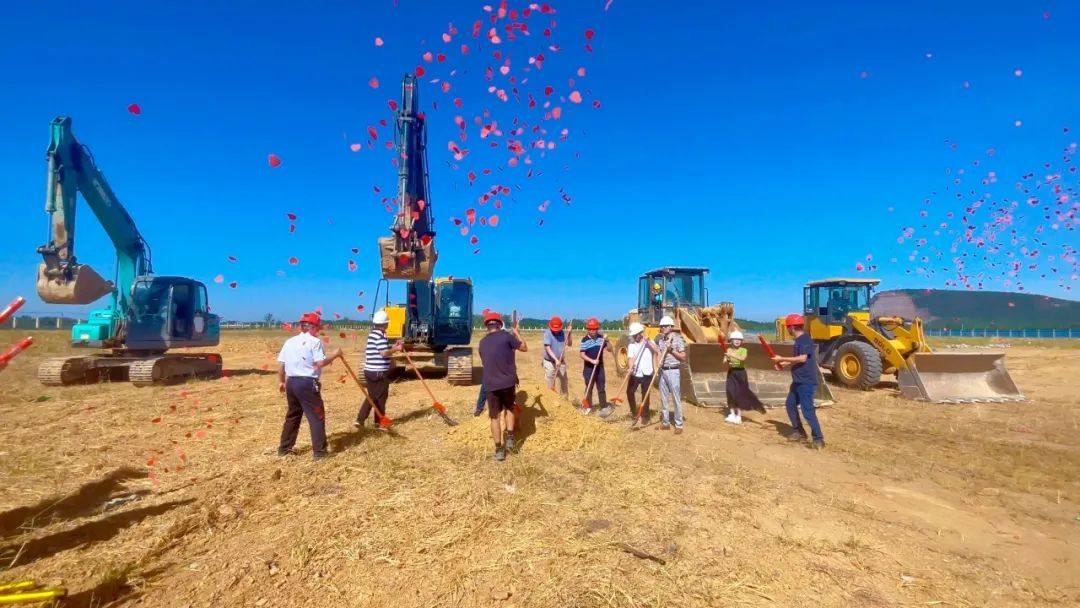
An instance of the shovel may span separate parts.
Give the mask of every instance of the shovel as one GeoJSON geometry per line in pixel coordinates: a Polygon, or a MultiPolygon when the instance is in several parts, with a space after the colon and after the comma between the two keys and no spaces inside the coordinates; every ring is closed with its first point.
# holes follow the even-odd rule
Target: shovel
{"type": "Polygon", "coordinates": [[[354,380],[363,393],[366,399],[371,405],[380,429],[389,429],[393,423],[391,419],[380,412],[374,401],[370,396],[365,387],[361,382],[349,363],[345,357],[342,357],[341,360],[348,373],[354,380]]]}
{"type": "Polygon", "coordinates": [[[411,368],[432,400],[432,406],[448,426],[458,426],[458,422],[452,419],[447,413],[445,405],[438,401],[434,394],[426,383],[417,367],[406,350],[402,352],[411,368]]]}

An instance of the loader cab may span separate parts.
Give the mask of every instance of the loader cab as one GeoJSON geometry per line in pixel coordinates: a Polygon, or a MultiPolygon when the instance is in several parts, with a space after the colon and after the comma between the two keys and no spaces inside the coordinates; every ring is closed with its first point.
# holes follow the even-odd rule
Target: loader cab
{"type": "Polygon", "coordinates": [[[708,294],[705,284],[705,276],[708,272],[707,268],[666,267],[647,272],[639,278],[639,289],[638,310],[643,323],[655,326],[664,314],[673,315],[676,308],[685,308],[697,310],[708,306],[708,294]]]}
{"type": "Polygon", "coordinates": [[[819,341],[832,339],[843,334],[848,316],[853,315],[867,322],[870,316],[870,302],[872,291],[880,281],[876,279],[827,279],[808,283],[804,288],[804,312],[811,337],[819,341]]]}
{"type": "Polygon", "coordinates": [[[136,279],[131,292],[131,308],[127,316],[127,334],[125,344],[129,350],[163,351],[168,348],[206,346],[218,345],[220,333],[220,318],[210,312],[206,288],[203,283],[182,277],[143,276],[136,279]]]}

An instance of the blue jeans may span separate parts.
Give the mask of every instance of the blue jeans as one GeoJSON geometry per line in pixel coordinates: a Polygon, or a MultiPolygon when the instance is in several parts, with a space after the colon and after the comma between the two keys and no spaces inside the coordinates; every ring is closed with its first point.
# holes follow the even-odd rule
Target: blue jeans
{"type": "Polygon", "coordinates": [[[794,430],[805,434],[799,415],[800,408],[803,416],[810,427],[812,439],[823,441],[823,437],[817,417],[813,399],[816,388],[814,384],[791,383],[786,401],[786,409],[792,426],[794,430]]]}

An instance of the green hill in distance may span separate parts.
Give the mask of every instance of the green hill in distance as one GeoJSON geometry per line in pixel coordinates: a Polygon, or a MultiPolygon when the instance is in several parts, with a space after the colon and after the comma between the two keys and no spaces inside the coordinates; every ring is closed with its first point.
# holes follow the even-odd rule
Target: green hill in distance
{"type": "Polygon", "coordinates": [[[898,315],[906,318],[921,317],[927,326],[935,329],[984,328],[1007,329],[1080,329],[1080,302],[1041,295],[1009,292],[924,289],[902,289],[878,292],[873,298],[871,308],[874,315],[898,315]]]}

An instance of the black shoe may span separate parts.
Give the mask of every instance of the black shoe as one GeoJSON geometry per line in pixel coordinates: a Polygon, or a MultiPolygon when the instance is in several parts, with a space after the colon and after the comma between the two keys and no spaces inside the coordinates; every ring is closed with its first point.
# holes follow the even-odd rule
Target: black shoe
{"type": "Polygon", "coordinates": [[[804,441],[808,438],[803,431],[795,430],[788,434],[787,439],[790,441],[804,441]]]}
{"type": "Polygon", "coordinates": [[[279,448],[277,451],[277,456],[280,458],[289,456],[293,454],[293,449],[283,450],[279,448]]]}
{"type": "Polygon", "coordinates": [[[513,433],[507,433],[505,441],[505,446],[507,451],[513,451],[515,448],[515,439],[513,433]]]}
{"type": "Polygon", "coordinates": [[[819,439],[812,442],[811,448],[815,450],[821,450],[825,449],[825,442],[819,439]]]}
{"type": "Polygon", "coordinates": [[[474,417],[478,417],[484,413],[485,409],[483,406],[480,407],[474,410],[474,417]]]}
{"type": "Polygon", "coordinates": [[[500,446],[496,446],[494,453],[494,460],[500,462],[505,460],[507,455],[506,450],[503,446],[499,445],[500,446]]]}
{"type": "Polygon", "coordinates": [[[328,452],[319,452],[317,453],[313,453],[313,460],[318,461],[326,459],[332,455],[328,452]]]}

